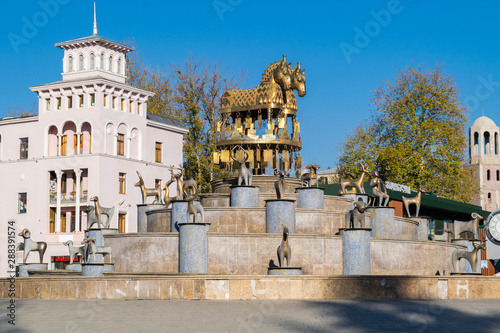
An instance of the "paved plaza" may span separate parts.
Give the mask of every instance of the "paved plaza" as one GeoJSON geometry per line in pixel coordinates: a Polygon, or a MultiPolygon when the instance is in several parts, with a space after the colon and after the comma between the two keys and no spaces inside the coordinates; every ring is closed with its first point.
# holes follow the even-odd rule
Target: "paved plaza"
{"type": "MultiPolygon", "coordinates": [[[[500,332],[500,299],[477,300],[389,301],[343,300],[319,301],[256,301],[149,301],[47,300],[17,300],[15,329],[8,323],[4,313],[0,325],[0,332],[172,332],[347,332],[500,332]]],[[[1,299],[0,304],[5,314],[9,302],[5,299],[1,299]]]]}

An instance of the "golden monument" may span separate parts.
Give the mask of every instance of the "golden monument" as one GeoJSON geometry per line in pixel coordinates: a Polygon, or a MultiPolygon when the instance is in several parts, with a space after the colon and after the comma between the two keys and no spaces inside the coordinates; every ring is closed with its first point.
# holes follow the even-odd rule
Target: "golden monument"
{"type": "Polygon", "coordinates": [[[270,64],[264,72],[260,84],[254,89],[237,89],[226,91],[222,96],[221,114],[217,124],[217,134],[216,151],[213,156],[214,162],[229,170],[233,170],[234,160],[245,160],[252,165],[253,174],[264,174],[267,167],[277,170],[287,171],[301,168],[301,158],[299,154],[301,147],[300,125],[296,118],[297,106],[294,89],[301,98],[306,94],[305,70],[301,69],[300,62],[293,68],[286,61],[286,55],[283,58],[270,64]],[[232,152],[236,149],[236,157],[232,159],[232,152]],[[247,153],[248,158],[244,158],[247,153]]]}

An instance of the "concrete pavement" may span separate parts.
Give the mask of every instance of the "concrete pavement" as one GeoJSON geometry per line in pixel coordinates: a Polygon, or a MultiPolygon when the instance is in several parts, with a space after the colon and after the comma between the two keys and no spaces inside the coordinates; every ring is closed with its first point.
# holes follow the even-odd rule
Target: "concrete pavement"
{"type": "Polygon", "coordinates": [[[476,332],[500,332],[500,299],[402,301],[346,300],[296,301],[291,300],[241,301],[167,301],[145,300],[123,301],[89,300],[16,300],[16,326],[8,325],[7,308],[10,300],[0,299],[2,313],[0,325],[0,332],[170,332],[321,332],[476,332]]]}

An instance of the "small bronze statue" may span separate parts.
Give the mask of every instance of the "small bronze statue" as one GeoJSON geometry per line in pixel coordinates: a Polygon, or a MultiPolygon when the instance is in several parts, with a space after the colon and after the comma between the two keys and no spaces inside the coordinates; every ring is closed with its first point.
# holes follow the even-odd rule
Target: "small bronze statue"
{"type": "Polygon", "coordinates": [[[176,168],[181,172],[172,176],[176,179],[177,185],[177,199],[179,200],[183,200],[183,179],[182,181],[183,169],[182,164],[179,164],[179,168],[176,168]]]}
{"type": "Polygon", "coordinates": [[[94,208],[95,218],[97,222],[98,226],[101,225],[105,228],[109,228],[114,211],[115,207],[108,208],[101,206],[100,206],[98,197],[96,196],[95,196],[90,199],[90,201],[94,202],[94,208]],[[106,215],[107,219],[106,223],[101,223],[101,215],[106,215]]]}
{"type": "Polygon", "coordinates": [[[317,175],[316,171],[322,167],[314,164],[310,164],[305,167],[309,169],[309,173],[305,173],[301,175],[301,180],[302,186],[307,187],[311,187],[312,183],[312,180],[315,179],[316,181],[316,186],[318,186],[317,175]]]}
{"type": "Polygon", "coordinates": [[[453,233],[455,238],[459,238],[461,233],[466,232],[470,232],[474,235],[474,239],[478,239],[479,235],[479,223],[483,220],[482,216],[474,212],[471,214],[472,220],[472,221],[467,222],[463,222],[455,221],[453,224],[453,233]]]}
{"type": "Polygon", "coordinates": [[[290,266],[291,257],[292,253],[290,245],[288,239],[289,231],[287,227],[283,227],[283,238],[281,244],[278,248],[277,251],[279,267],[282,267],[284,264],[284,260],[285,258],[287,262],[287,266],[290,266]]]}
{"type": "Polygon", "coordinates": [[[80,257],[85,258],[85,247],[83,246],[79,247],[75,247],[72,240],[69,240],[65,242],[64,245],[68,246],[69,253],[70,259],[70,264],[73,264],[73,260],[75,255],[78,256],[82,256],[80,257]]]}
{"type": "Polygon", "coordinates": [[[169,169],[171,176],[171,178],[166,184],[164,188],[165,192],[164,196],[164,200],[165,208],[169,208],[168,207],[173,200],[177,198],[177,196],[174,196],[170,197],[169,194],[169,187],[172,183],[176,182],[176,179],[173,170],[173,165],[171,165],[170,164],[169,169]]]}
{"type": "Polygon", "coordinates": [[[246,166],[246,161],[248,160],[249,156],[247,152],[240,146],[235,146],[231,151],[230,155],[231,159],[239,163],[238,176],[238,186],[242,185],[243,180],[247,186],[251,186],[252,184],[252,173],[246,166]],[[236,147],[239,147],[244,153],[244,158],[242,159],[238,159],[234,156],[233,152],[236,147]]]}
{"type": "Polygon", "coordinates": [[[354,205],[353,209],[347,212],[345,218],[346,224],[346,228],[364,228],[365,226],[365,211],[368,207],[368,205],[360,198],[359,197],[358,201],[354,202],[353,207],[354,205]]]}
{"type": "Polygon", "coordinates": [[[87,238],[82,241],[83,242],[81,243],[86,245],[86,253],[84,261],[87,262],[90,255],[91,254],[93,254],[93,258],[95,262],[95,255],[96,253],[101,254],[104,256],[110,254],[111,254],[111,248],[106,246],[96,246],[95,242],[96,238],[94,237],[92,238],[87,238]]]}
{"type": "Polygon", "coordinates": [[[379,206],[387,206],[389,202],[390,197],[387,193],[387,190],[384,183],[380,177],[378,171],[374,170],[376,171],[373,171],[373,177],[370,182],[370,186],[372,187],[372,191],[375,197],[373,204],[375,205],[375,202],[377,198],[379,206]]]}
{"type": "Polygon", "coordinates": [[[141,175],[138,171],[136,171],[139,178],[139,182],[135,183],[134,186],[139,187],[140,187],[142,196],[142,204],[146,204],[147,202],[147,197],[151,196],[155,198],[153,202],[153,204],[157,203],[161,204],[161,188],[146,188],[143,179],[141,175]]]}
{"type": "MultiPolygon", "coordinates": [[[[347,193],[345,188],[355,188],[361,194],[365,194],[364,187],[363,188],[365,174],[369,172],[367,168],[361,163],[359,164],[362,166],[362,170],[363,170],[361,174],[357,179],[349,180],[343,178],[342,177],[340,182],[341,188],[340,193],[343,194],[347,193]]],[[[352,174],[350,175],[354,178],[352,174]]]]}
{"type": "Polygon", "coordinates": [[[409,205],[411,204],[415,204],[416,208],[416,213],[415,217],[418,217],[421,204],[421,194],[427,192],[419,188],[418,191],[417,195],[414,197],[408,197],[402,196],[403,203],[406,211],[407,213],[407,217],[411,217],[409,210],[409,205]]]}
{"type": "Polygon", "coordinates": [[[457,249],[452,253],[452,263],[455,273],[459,273],[459,261],[463,258],[467,260],[471,266],[472,271],[473,273],[477,272],[478,252],[480,249],[484,250],[486,249],[485,245],[481,244],[473,244],[474,249],[470,252],[465,251],[467,250],[457,249]]]}
{"type": "Polygon", "coordinates": [[[47,248],[47,243],[45,242],[37,242],[33,241],[30,237],[31,233],[27,228],[23,229],[19,235],[20,236],[24,238],[24,244],[23,263],[26,263],[29,253],[33,251],[37,251],[39,254],[40,264],[43,263],[43,257],[45,252],[47,248]]]}
{"type": "Polygon", "coordinates": [[[93,224],[97,224],[98,229],[99,228],[103,228],[105,227],[100,224],[100,221],[98,222],[95,212],[95,208],[89,205],[84,209],[84,211],[87,215],[87,230],[91,230],[90,229],[93,224]]]}
{"type": "Polygon", "coordinates": [[[279,171],[278,173],[275,169],[275,176],[276,174],[279,178],[278,179],[275,183],[275,187],[277,198],[278,200],[282,199],[283,194],[284,195],[285,173],[284,171],[279,171]]]}
{"type": "Polygon", "coordinates": [[[204,223],[204,210],[201,204],[197,205],[194,204],[194,200],[198,194],[198,188],[196,182],[192,179],[191,179],[183,183],[184,189],[184,194],[188,202],[187,215],[187,222],[189,222],[192,215],[193,217],[193,223],[204,223]],[[198,214],[200,213],[201,221],[197,221],[198,214]]]}

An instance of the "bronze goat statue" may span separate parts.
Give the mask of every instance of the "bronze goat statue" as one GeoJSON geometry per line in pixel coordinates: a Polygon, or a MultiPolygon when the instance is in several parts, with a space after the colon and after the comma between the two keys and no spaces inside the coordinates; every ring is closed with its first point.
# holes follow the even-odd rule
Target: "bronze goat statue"
{"type": "Polygon", "coordinates": [[[45,242],[36,242],[31,239],[31,233],[27,228],[23,229],[19,235],[20,236],[24,238],[24,244],[23,263],[26,263],[28,256],[30,252],[35,251],[39,253],[40,264],[43,263],[43,257],[45,252],[47,248],[47,243],[45,242]]]}

